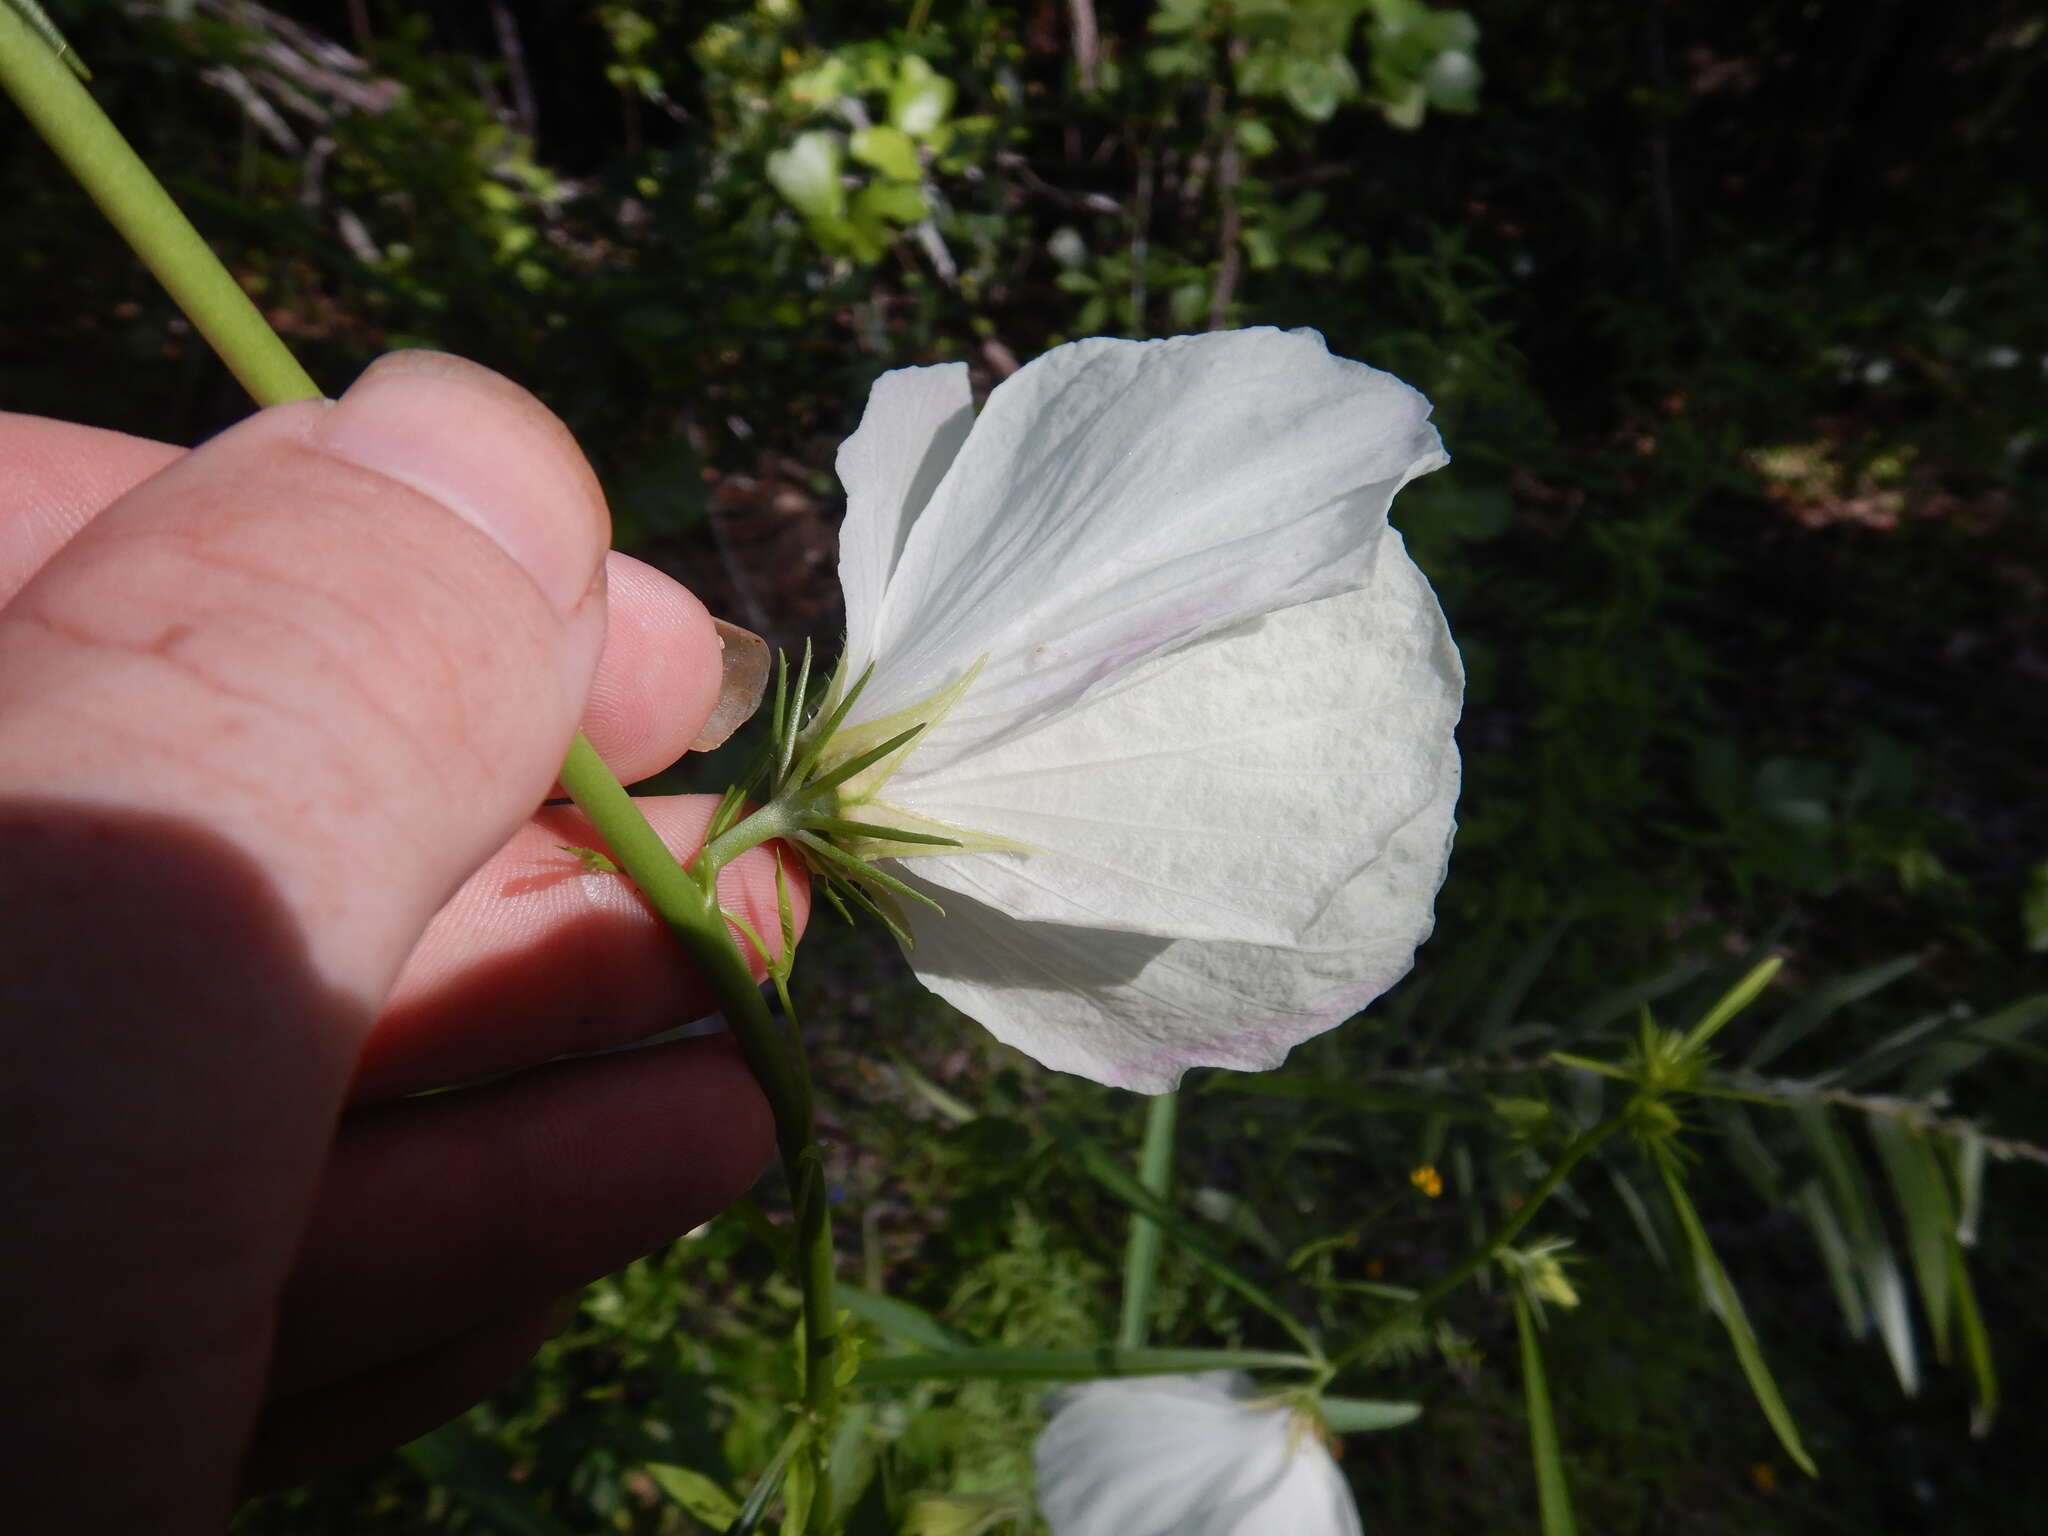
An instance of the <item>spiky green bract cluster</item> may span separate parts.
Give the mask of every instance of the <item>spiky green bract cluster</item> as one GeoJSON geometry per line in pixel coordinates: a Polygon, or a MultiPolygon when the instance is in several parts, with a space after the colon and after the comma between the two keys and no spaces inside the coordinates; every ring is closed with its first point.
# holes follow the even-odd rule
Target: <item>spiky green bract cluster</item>
{"type": "Polygon", "coordinates": [[[964,839],[936,829],[904,825],[901,814],[892,814],[888,824],[847,814],[870,804],[877,789],[957,696],[959,684],[908,715],[915,717],[876,740],[872,726],[848,733],[841,729],[872,675],[872,665],[848,684],[841,670],[811,702],[813,658],[807,643],[793,675],[787,655],[779,655],[771,705],[768,744],[747,777],[724,793],[707,830],[705,859],[719,866],[758,843],[779,837],[800,856],[829,902],[850,921],[855,909],[877,917],[902,944],[911,941],[899,903],[904,898],[938,909],[930,898],[875,865],[874,858],[962,848],[964,839]],[[749,814],[745,808],[757,795],[762,803],[749,814]]]}

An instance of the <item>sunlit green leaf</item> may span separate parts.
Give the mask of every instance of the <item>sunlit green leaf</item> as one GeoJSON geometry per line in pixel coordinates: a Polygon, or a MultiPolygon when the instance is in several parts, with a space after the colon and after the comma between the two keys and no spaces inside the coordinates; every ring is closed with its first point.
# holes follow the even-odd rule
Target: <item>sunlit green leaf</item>
{"type": "Polygon", "coordinates": [[[712,1479],[691,1469],[670,1464],[650,1463],[643,1468],[649,1478],[679,1507],[701,1524],[722,1531],[738,1518],[740,1503],[712,1479]]]}
{"type": "Polygon", "coordinates": [[[913,139],[901,129],[889,124],[880,124],[858,130],[849,138],[848,149],[854,158],[896,180],[915,182],[921,178],[923,171],[913,139]]]}

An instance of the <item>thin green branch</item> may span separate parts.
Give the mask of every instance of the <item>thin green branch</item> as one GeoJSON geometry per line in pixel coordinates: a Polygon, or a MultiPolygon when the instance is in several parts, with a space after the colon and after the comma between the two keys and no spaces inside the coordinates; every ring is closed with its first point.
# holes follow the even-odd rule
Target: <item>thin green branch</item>
{"type": "Polygon", "coordinates": [[[1626,1112],[1609,1117],[1571,1141],[1553,1166],[1494,1233],[1425,1290],[1375,1325],[1345,1356],[1346,1363],[1369,1358],[1376,1349],[1411,1320],[1423,1314],[1496,1259],[1515,1239],[1569,1174],[1588,1155],[1627,1123],[1626,1112]]]}
{"type": "MultiPolygon", "coordinates": [[[[1146,1345],[1152,1301],[1162,1252],[1163,1231],[1149,1216],[1133,1211],[1126,1251],[1118,1345],[1123,1350],[1139,1349],[1146,1345]]],[[[1167,1198],[1170,1187],[1177,1118],[1177,1094],[1170,1092],[1154,1097],[1148,1102],[1137,1176],[1141,1186],[1163,1200],[1167,1198]]]]}

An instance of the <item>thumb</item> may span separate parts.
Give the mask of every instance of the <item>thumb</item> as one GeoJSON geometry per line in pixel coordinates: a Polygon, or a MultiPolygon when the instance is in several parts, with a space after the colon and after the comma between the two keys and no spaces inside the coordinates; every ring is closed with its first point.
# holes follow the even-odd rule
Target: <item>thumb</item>
{"type": "Polygon", "coordinates": [[[8,1341],[0,1420],[29,1427],[9,1445],[31,1526],[174,1531],[220,1528],[263,1383],[275,1299],[298,1239],[358,1045],[401,962],[436,906],[544,797],[577,722],[603,637],[605,512],[594,478],[559,421],[507,380],[456,359],[416,352],[383,359],[341,401],[285,405],[260,413],[143,483],[91,522],[0,611],[0,1058],[0,1125],[8,1126],[0,1220],[22,1262],[0,1266],[0,1318],[33,1325],[8,1341]],[[112,1475],[101,1468],[108,1443],[133,1448],[112,1475]]]}
{"type": "Polygon", "coordinates": [[[597,483],[563,425],[531,396],[492,372],[446,355],[412,351],[383,358],[339,401],[276,406],[210,441],[103,512],[22,591],[0,616],[0,795],[57,793],[66,802],[193,820],[246,854],[268,874],[286,912],[302,920],[314,968],[335,986],[380,996],[428,915],[544,798],[583,707],[603,634],[602,568],[609,523],[597,483]]]}

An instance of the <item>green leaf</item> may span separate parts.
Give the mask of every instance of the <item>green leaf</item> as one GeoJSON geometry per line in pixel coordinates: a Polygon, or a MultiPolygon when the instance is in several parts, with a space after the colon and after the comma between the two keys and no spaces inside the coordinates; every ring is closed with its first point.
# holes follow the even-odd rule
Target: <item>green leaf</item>
{"type": "Polygon", "coordinates": [[[1839,1132],[1827,1107],[1816,1102],[1796,1106],[1793,1118],[1819,1164],[1855,1261],[1862,1297],[1884,1343],[1903,1393],[1915,1396],[1919,1383],[1917,1353],[1906,1298],[1904,1282],[1855,1151],[1839,1132]]]}
{"type": "Polygon", "coordinates": [[[893,235],[892,226],[909,226],[927,217],[929,209],[919,184],[905,181],[878,180],[861,189],[852,199],[851,216],[857,223],[876,226],[882,239],[893,235]]]}
{"type": "Polygon", "coordinates": [[[1079,1169],[1135,1211],[1153,1220],[1165,1234],[1221,1281],[1278,1322],[1305,1351],[1313,1356],[1318,1352],[1304,1329],[1268,1291],[1238,1270],[1210,1238],[1181,1215],[1178,1210],[1146,1188],[1127,1169],[1096,1142],[1071,1127],[1054,1126],[1054,1133],[1079,1169]]]}
{"type": "Polygon", "coordinates": [[[739,1502],[712,1479],[689,1468],[668,1464],[647,1464],[643,1469],[652,1481],[679,1507],[699,1523],[717,1530],[723,1530],[739,1517],[739,1502]]]}
{"type": "Polygon", "coordinates": [[[1687,1035],[1685,1045],[1689,1052],[1698,1052],[1729,1022],[1751,1004],[1783,967],[1782,956],[1772,956],[1756,966],[1737,982],[1712,1006],[1687,1035]]]}
{"type": "Polygon", "coordinates": [[[828,220],[844,216],[846,191],[840,181],[841,151],[836,137],[820,130],[800,134],[788,147],[767,156],[766,175],[772,186],[799,212],[809,219],[828,220]]]}
{"type": "Polygon", "coordinates": [[[1092,1348],[1052,1349],[990,1347],[886,1357],[863,1362],[856,1380],[865,1385],[887,1385],[926,1380],[1076,1381],[1118,1377],[1190,1373],[1214,1370],[1315,1370],[1318,1363],[1307,1356],[1283,1352],[1228,1349],[1122,1349],[1105,1345],[1092,1348]]]}
{"type": "Polygon", "coordinates": [[[781,1488],[796,1456],[809,1440],[809,1422],[799,1418],[793,1425],[767,1467],[763,1471],[734,1519],[726,1529],[725,1536],[750,1536],[759,1526],[781,1488]]]}
{"type": "Polygon", "coordinates": [[[1319,1403],[1319,1410],[1327,1428],[1334,1434],[1379,1432],[1403,1426],[1421,1417],[1422,1405],[1407,1401],[1374,1400],[1343,1397],[1323,1397],[1319,1403]]]}
{"type": "Polygon", "coordinates": [[[1938,1360],[1948,1361],[1951,1306],[1949,1248],[1955,1243],[1955,1211],[1940,1162],[1921,1134],[1891,1115],[1872,1113],[1866,1117],[1869,1133],[1878,1150],[1906,1225],[1909,1253],[1938,1360]]]}
{"type": "Polygon", "coordinates": [[[1542,1536],[1577,1536],[1534,1318],[1528,1301],[1517,1285],[1511,1291],[1519,1341],[1532,1458],[1537,1482],[1542,1536]]]}
{"type": "Polygon", "coordinates": [[[1278,146],[1278,139],[1271,127],[1261,119],[1248,117],[1239,119],[1234,126],[1234,133],[1239,147],[1248,158],[1257,158],[1274,152],[1278,146]]]}
{"type": "Polygon", "coordinates": [[[916,182],[922,178],[923,170],[914,141],[900,128],[886,123],[857,130],[850,138],[848,148],[854,158],[879,171],[885,176],[901,181],[916,182]]]}
{"type": "Polygon", "coordinates": [[[2031,953],[2048,953],[2048,861],[2033,866],[2030,871],[2021,909],[2021,921],[2027,948],[2031,953]]]}
{"type": "Polygon", "coordinates": [[[1801,1188],[1795,1200],[1812,1229],[1847,1329],[1854,1338],[1862,1338],[1869,1330],[1870,1316],[1859,1288],[1854,1253],[1822,1186],[1818,1181],[1811,1181],[1801,1188]]]}
{"type": "Polygon", "coordinates": [[[1976,1300],[1961,1244],[1951,1243],[1949,1249],[1950,1276],[1965,1356],[1971,1369],[1976,1396],[1971,1419],[1971,1435],[1981,1438],[1989,1432],[1997,1412],[1999,1396],[1989,1337],[1976,1300]]]}
{"type": "Polygon", "coordinates": [[[1921,962],[1917,955],[1904,955],[1831,980],[1784,1013],[1760,1039],[1746,1062],[1752,1070],[1759,1070],[1805,1038],[1840,1009],[1878,991],[1917,969],[1921,962]]]}
{"type": "Polygon", "coordinates": [[[948,1328],[924,1309],[894,1297],[841,1283],[836,1289],[836,1295],[845,1309],[886,1336],[928,1350],[945,1352],[973,1348],[972,1340],[948,1328]]]}
{"type": "Polygon", "coordinates": [[[2011,1043],[2048,1019],[2048,994],[2036,994],[2013,1004],[1985,1018],[1970,1020],[1966,1027],[1968,1038],[1946,1040],[1929,1050],[1906,1079],[1905,1092],[1912,1097],[1923,1097],[1980,1061],[1999,1043],[2011,1043]]]}
{"type": "Polygon", "coordinates": [[[978,1112],[971,1106],[935,1082],[899,1051],[886,1045],[884,1051],[901,1080],[951,1125],[964,1125],[979,1118],[978,1112]]]}
{"type": "Polygon", "coordinates": [[[1673,1155],[1665,1145],[1652,1144],[1651,1152],[1692,1253],[1703,1290],[1724,1327],[1754,1396],[1785,1451],[1799,1467],[1813,1477],[1818,1474],[1770,1372],[1738,1294],[1722,1266],[1683,1187],[1673,1155]]]}
{"type": "Polygon", "coordinates": [[[1516,1021],[1530,991],[1550,960],[1562,938],[1579,917],[1580,904],[1575,900],[1567,902],[1563,911],[1525,946],[1519,955],[1504,971],[1489,995],[1478,1025],[1476,1044],[1483,1051],[1494,1047],[1505,1030],[1516,1021]]]}
{"type": "Polygon", "coordinates": [[[1949,1148],[1959,1207],[1956,1225],[1956,1239],[1966,1249],[1975,1245],[1982,1206],[1982,1188],[1986,1154],[1986,1142],[1975,1126],[1964,1129],[1950,1141],[1949,1148]]]}
{"type": "Polygon", "coordinates": [[[898,68],[898,76],[889,93],[888,116],[890,123],[915,139],[929,136],[944,122],[952,106],[957,91],[952,81],[935,73],[927,61],[917,55],[902,58],[898,68]]]}
{"type": "Polygon", "coordinates": [[[1709,969],[1707,961],[1685,960],[1661,972],[1626,984],[1598,997],[1574,1016],[1569,1027],[1569,1037],[1574,1038],[1594,1031],[1636,1012],[1639,1007],[1685,987],[1709,969]]]}

